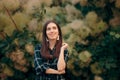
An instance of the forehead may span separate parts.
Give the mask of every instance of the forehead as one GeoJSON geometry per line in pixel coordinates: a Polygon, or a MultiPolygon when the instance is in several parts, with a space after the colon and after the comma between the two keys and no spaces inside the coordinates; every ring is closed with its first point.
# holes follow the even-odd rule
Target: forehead
{"type": "Polygon", "coordinates": [[[54,23],[52,22],[48,24],[47,27],[47,28],[50,27],[56,27],[58,26],[54,23]]]}

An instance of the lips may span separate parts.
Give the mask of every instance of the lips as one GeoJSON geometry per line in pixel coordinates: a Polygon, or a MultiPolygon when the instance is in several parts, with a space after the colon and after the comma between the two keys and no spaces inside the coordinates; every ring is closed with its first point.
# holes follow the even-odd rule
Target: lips
{"type": "Polygon", "coordinates": [[[49,34],[49,36],[48,37],[52,39],[55,39],[56,37],[56,35],[54,34],[49,34]]]}
{"type": "Polygon", "coordinates": [[[49,34],[49,36],[55,36],[55,34],[51,33],[53,34],[49,34]]]}

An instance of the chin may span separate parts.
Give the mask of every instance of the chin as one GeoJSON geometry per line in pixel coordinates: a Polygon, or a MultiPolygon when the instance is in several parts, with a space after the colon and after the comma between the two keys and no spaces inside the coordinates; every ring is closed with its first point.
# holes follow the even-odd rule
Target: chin
{"type": "Polygon", "coordinates": [[[49,40],[56,40],[56,38],[52,38],[49,40]]]}

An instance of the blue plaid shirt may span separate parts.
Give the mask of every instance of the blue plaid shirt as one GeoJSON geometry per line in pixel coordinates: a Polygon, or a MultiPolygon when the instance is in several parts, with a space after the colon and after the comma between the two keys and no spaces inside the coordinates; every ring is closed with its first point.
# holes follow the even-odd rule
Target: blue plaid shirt
{"type": "MultiPolygon", "coordinates": [[[[49,60],[47,60],[41,57],[40,48],[41,48],[40,44],[38,45],[36,45],[34,55],[34,62],[36,74],[36,79],[34,80],[65,80],[65,78],[64,74],[60,75],[54,74],[45,74],[46,69],[51,68],[56,69],[57,71],[57,66],[58,58],[54,58],[49,60]]],[[[68,51],[66,50],[65,49],[64,54],[65,61],[67,64],[68,58],[68,51]]],[[[55,49],[51,50],[50,49],[50,54],[54,54],[54,51],[55,49]]]]}

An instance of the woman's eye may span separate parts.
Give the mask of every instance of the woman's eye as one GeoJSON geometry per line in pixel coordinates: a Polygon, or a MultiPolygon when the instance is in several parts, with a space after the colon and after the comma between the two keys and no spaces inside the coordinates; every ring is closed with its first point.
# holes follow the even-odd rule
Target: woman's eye
{"type": "Polygon", "coordinates": [[[54,31],[56,28],[57,27],[53,27],[54,31]]]}
{"type": "Polygon", "coordinates": [[[50,28],[47,28],[47,30],[50,30],[50,28]]]}
{"type": "Polygon", "coordinates": [[[58,27],[54,26],[50,28],[48,26],[47,31],[54,30],[58,29],[56,28],[58,27]]]}

